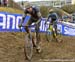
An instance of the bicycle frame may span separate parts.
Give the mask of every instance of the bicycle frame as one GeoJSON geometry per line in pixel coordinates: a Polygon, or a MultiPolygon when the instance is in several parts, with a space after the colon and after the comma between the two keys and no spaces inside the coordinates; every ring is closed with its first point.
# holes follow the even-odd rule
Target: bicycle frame
{"type": "MultiPolygon", "coordinates": [[[[49,26],[46,32],[46,34],[47,41],[50,41],[51,33],[53,37],[54,40],[55,38],[57,41],[58,34],[60,34],[60,30],[58,30],[58,29],[54,27],[54,24],[50,25],[48,22],[49,26]],[[49,34],[49,32],[50,32],[50,33],[49,34]]],[[[56,23],[56,25],[57,25],[57,24],[56,23]]]]}
{"type": "MultiPolygon", "coordinates": [[[[29,34],[29,36],[25,35],[25,39],[27,39],[27,40],[25,40],[24,51],[25,52],[25,57],[26,57],[26,59],[31,60],[32,57],[33,56],[33,46],[34,46],[33,44],[34,44],[33,37],[32,34],[29,34]],[[27,46],[29,46],[30,49],[28,50],[27,46]],[[29,37],[29,36],[31,36],[29,37]],[[29,52],[30,51],[30,52],[29,52]],[[29,52],[29,53],[28,52],[29,52]]],[[[29,25],[29,26],[27,26],[28,28],[35,27],[37,24],[29,25]]],[[[23,25],[20,27],[20,30],[22,32],[22,30],[21,27],[26,27],[23,25]]],[[[31,30],[30,30],[31,31],[31,30]]]]}

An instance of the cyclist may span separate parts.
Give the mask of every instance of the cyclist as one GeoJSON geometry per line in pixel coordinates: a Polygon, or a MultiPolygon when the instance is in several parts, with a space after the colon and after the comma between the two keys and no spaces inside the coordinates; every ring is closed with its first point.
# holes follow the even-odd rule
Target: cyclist
{"type": "Polygon", "coordinates": [[[38,53],[42,52],[41,51],[41,49],[39,45],[40,44],[39,37],[39,32],[38,34],[39,30],[39,25],[40,27],[39,23],[40,25],[41,14],[38,8],[30,5],[31,4],[26,5],[24,12],[24,15],[23,15],[21,23],[20,22],[19,27],[21,27],[23,22],[24,22],[25,17],[28,15],[30,16],[29,22],[28,20],[27,23],[25,25],[26,35],[30,35],[31,33],[30,29],[27,27],[30,25],[34,22],[36,25],[35,29],[36,33],[36,36],[33,37],[35,37],[35,41],[33,42],[33,46],[35,46],[38,53]],[[36,42],[38,43],[35,43],[36,42]]]}
{"type": "MultiPolygon", "coordinates": [[[[55,29],[56,34],[57,36],[57,22],[58,16],[56,12],[55,13],[53,9],[50,9],[49,12],[49,14],[46,22],[50,20],[50,25],[49,26],[53,25],[55,29]]],[[[55,38],[54,34],[53,37],[55,38]]],[[[45,22],[45,24],[46,24],[46,23],[45,22]]]]}

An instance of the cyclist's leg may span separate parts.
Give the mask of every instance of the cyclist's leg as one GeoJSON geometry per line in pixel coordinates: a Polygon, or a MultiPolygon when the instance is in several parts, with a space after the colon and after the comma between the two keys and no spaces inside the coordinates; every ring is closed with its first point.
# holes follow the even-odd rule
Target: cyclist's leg
{"type": "MultiPolygon", "coordinates": [[[[33,35],[34,39],[33,40],[33,46],[37,48],[35,49],[39,49],[40,52],[40,48],[38,48],[40,43],[40,39],[39,41],[40,37],[40,36],[38,32],[39,32],[40,21],[35,27],[35,31],[34,34],[36,35],[33,35]]],[[[38,21],[36,19],[32,17],[31,20],[33,24],[34,21],[34,23],[38,21]]]]}
{"type": "MultiPolygon", "coordinates": [[[[28,35],[32,34],[31,35],[32,35],[32,39],[33,47],[36,47],[36,37],[36,33],[34,33],[35,35],[33,35],[31,31],[27,26],[26,28],[25,28],[28,35]]],[[[34,18],[32,16],[27,24],[27,25],[31,25],[34,21],[35,22],[34,18]]]]}
{"type": "Polygon", "coordinates": [[[57,24],[55,20],[53,26],[54,27],[53,36],[54,40],[58,42],[57,35],[58,34],[57,31],[57,24]]]}
{"type": "Polygon", "coordinates": [[[39,54],[41,52],[40,43],[40,38],[39,29],[40,23],[38,23],[35,28],[36,34],[36,49],[39,54]]]}
{"type": "Polygon", "coordinates": [[[55,24],[55,21],[53,21],[52,26],[53,24],[52,35],[54,39],[56,39],[57,31],[56,33],[56,28],[57,28],[55,24]]]}
{"type": "Polygon", "coordinates": [[[62,42],[61,38],[61,34],[56,31],[58,31],[57,26],[57,22],[55,22],[54,29],[55,27],[56,39],[57,42],[62,42]]]}
{"type": "Polygon", "coordinates": [[[54,26],[54,30],[52,30],[53,39],[54,37],[55,39],[57,35],[57,31],[55,27],[54,26]]]}
{"type": "Polygon", "coordinates": [[[37,44],[39,44],[40,40],[39,29],[40,23],[38,23],[35,28],[36,34],[37,44]]]}
{"type": "Polygon", "coordinates": [[[31,17],[27,22],[24,28],[25,28],[26,32],[25,36],[25,40],[24,51],[26,58],[26,59],[31,60],[31,59],[33,55],[33,49],[32,36],[31,31],[28,26],[30,26],[32,22],[31,19],[31,17]]]}
{"type": "Polygon", "coordinates": [[[55,20],[54,25],[56,36],[58,34],[57,31],[57,22],[55,20]]]}

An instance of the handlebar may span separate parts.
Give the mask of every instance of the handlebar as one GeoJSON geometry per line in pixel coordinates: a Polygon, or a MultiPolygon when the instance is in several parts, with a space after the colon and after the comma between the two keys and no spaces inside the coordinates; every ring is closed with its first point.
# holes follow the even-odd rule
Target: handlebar
{"type": "MultiPolygon", "coordinates": [[[[29,29],[30,28],[36,26],[35,22],[34,24],[30,25],[26,25],[29,29]]],[[[22,29],[21,28],[26,26],[24,25],[20,26],[22,27],[19,27],[19,29],[22,33],[22,29]]]]}

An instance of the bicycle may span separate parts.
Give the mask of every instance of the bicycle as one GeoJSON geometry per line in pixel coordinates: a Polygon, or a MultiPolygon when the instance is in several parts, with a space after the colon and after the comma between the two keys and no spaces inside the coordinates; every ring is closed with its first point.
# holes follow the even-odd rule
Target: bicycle
{"type": "MultiPolygon", "coordinates": [[[[25,35],[25,41],[24,50],[25,56],[27,60],[31,60],[32,59],[34,46],[33,44],[36,44],[36,42],[34,42],[34,38],[33,38],[32,34],[28,34],[30,35],[25,35]]],[[[28,26],[30,28],[35,26],[39,23],[28,26]]],[[[20,28],[21,33],[22,31],[21,26],[20,28]]],[[[22,25],[22,27],[26,27],[24,26],[22,25]]],[[[36,34],[35,33],[35,35],[36,35],[36,34]]],[[[36,46],[35,45],[35,47],[36,47],[36,46]]]]}
{"type": "Polygon", "coordinates": [[[53,25],[49,25],[51,24],[49,22],[44,25],[46,26],[47,25],[46,35],[46,39],[48,42],[52,41],[61,42],[62,41],[61,38],[61,34],[60,29],[55,29],[55,24],[54,26],[55,22],[54,21],[53,25]]]}

